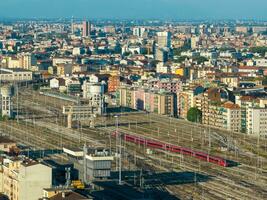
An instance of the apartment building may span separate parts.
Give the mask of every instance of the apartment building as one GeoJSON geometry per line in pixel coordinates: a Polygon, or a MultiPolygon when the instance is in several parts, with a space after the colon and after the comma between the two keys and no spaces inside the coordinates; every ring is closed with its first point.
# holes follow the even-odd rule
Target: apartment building
{"type": "Polygon", "coordinates": [[[161,92],[157,90],[151,90],[143,88],[125,87],[120,87],[117,92],[117,101],[118,105],[132,108],[133,109],[142,110],[146,110],[146,111],[164,115],[169,115],[174,116],[177,114],[176,101],[176,95],[171,93],[165,92],[161,92]]]}
{"type": "Polygon", "coordinates": [[[212,103],[208,104],[207,109],[206,108],[202,114],[202,123],[208,125],[219,128],[223,128],[229,130],[229,131],[240,132],[241,128],[241,110],[239,106],[229,101],[222,104],[218,103],[212,103]]]}
{"type": "Polygon", "coordinates": [[[241,132],[248,133],[247,118],[247,117],[248,111],[247,113],[248,108],[259,107],[260,103],[259,99],[256,98],[251,96],[236,96],[236,104],[238,104],[240,106],[241,110],[241,132]]]}
{"type": "Polygon", "coordinates": [[[199,98],[200,97],[203,95],[204,89],[202,86],[193,84],[194,85],[188,85],[183,87],[184,90],[177,93],[177,108],[179,117],[187,119],[187,112],[188,112],[190,108],[195,107],[199,108],[201,111],[201,108],[200,108],[202,104],[199,98]]]}
{"type": "Polygon", "coordinates": [[[189,91],[184,91],[179,93],[178,96],[178,104],[177,102],[178,106],[177,105],[178,109],[178,113],[179,117],[186,119],[187,117],[187,113],[191,107],[195,107],[195,105],[194,92],[191,90],[187,90],[189,91]]]}
{"type": "Polygon", "coordinates": [[[166,78],[164,79],[152,79],[148,81],[148,87],[154,88],[157,89],[167,91],[165,92],[177,93],[181,91],[182,91],[182,81],[181,81],[178,79],[172,79],[166,78]]]}
{"type": "Polygon", "coordinates": [[[247,109],[247,118],[246,122],[247,126],[247,133],[250,135],[261,136],[266,137],[267,135],[267,108],[253,108],[251,107],[247,109]]]}
{"type": "Polygon", "coordinates": [[[108,92],[115,92],[120,85],[120,76],[110,76],[108,80],[108,92]]]}
{"type": "Polygon", "coordinates": [[[43,188],[51,187],[52,181],[52,169],[44,164],[35,161],[29,160],[24,160],[20,158],[14,158],[10,159],[4,159],[2,167],[1,192],[8,196],[10,200],[35,200],[42,196],[43,192],[43,188]]]}

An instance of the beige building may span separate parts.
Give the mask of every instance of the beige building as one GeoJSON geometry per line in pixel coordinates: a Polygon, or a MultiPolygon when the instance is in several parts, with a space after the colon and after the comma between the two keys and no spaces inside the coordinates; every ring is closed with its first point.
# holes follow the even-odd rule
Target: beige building
{"type": "Polygon", "coordinates": [[[7,57],[7,67],[12,69],[16,68],[20,68],[30,70],[31,68],[32,67],[37,65],[37,60],[33,54],[29,53],[23,53],[21,54],[20,54],[16,57],[7,57]]]}
{"type": "Polygon", "coordinates": [[[178,96],[178,113],[179,117],[186,119],[187,117],[187,112],[188,112],[190,108],[195,107],[196,103],[194,96],[194,92],[191,90],[187,90],[189,91],[184,91],[179,93],[178,96]]]}
{"type": "Polygon", "coordinates": [[[37,60],[33,54],[29,53],[24,53],[20,55],[19,56],[19,60],[20,68],[21,68],[25,69],[30,70],[32,67],[37,65],[37,60]]]}
{"type": "Polygon", "coordinates": [[[225,84],[229,87],[238,87],[239,85],[239,77],[237,76],[223,76],[225,77],[221,77],[221,82],[225,84]]]}
{"type": "Polygon", "coordinates": [[[251,135],[267,137],[267,108],[248,108],[247,111],[247,118],[246,122],[247,128],[247,133],[251,135]]]}
{"type": "Polygon", "coordinates": [[[21,67],[20,64],[20,60],[18,58],[8,57],[7,63],[7,67],[10,68],[20,68],[21,67]]]}
{"type": "Polygon", "coordinates": [[[0,151],[7,152],[9,153],[11,150],[17,147],[16,142],[7,138],[8,137],[4,137],[0,136],[0,151]]]}
{"type": "Polygon", "coordinates": [[[72,64],[58,64],[56,67],[57,71],[57,75],[60,76],[71,76],[72,74],[72,64]]]}
{"type": "Polygon", "coordinates": [[[43,196],[43,188],[51,187],[52,181],[52,169],[44,164],[30,160],[24,160],[16,158],[11,159],[4,159],[2,167],[2,171],[1,178],[0,182],[2,187],[0,188],[2,193],[8,196],[10,200],[35,200],[43,196]]]}
{"type": "Polygon", "coordinates": [[[240,132],[241,130],[241,110],[239,106],[229,101],[222,104],[218,103],[209,103],[207,109],[204,110],[204,113],[202,110],[202,123],[208,125],[219,128],[223,128],[229,130],[229,131],[240,132]]]}
{"type": "Polygon", "coordinates": [[[31,81],[33,77],[32,76],[32,72],[27,70],[16,68],[18,69],[12,69],[0,68],[0,81],[31,81]]]}
{"type": "Polygon", "coordinates": [[[146,110],[146,111],[164,115],[168,115],[175,116],[177,111],[176,106],[176,102],[175,97],[172,93],[156,91],[157,90],[151,90],[143,88],[125,87],[121,87],[117,90],[116,94],[117,98],[117,104],[124,107],[127,107],[138,110],[146,110]]]}

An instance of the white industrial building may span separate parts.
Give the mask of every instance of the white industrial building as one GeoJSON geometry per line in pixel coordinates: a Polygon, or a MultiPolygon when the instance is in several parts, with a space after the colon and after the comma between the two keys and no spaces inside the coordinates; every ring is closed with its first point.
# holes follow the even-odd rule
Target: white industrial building
{"type": "Polygon", "coordinates": [[[31,71],[19,68],[11,69],[4,68],[0,68],[0,81],[31,81],[33,79],[31,71]]]}
{"type": "Polygon", "coordinates": [[[99,179],[104,179],[109,178],[111,174],[112,162],[114,158],[111,154],[109,150],[106,149],[101,147],[93,148],[89,148],[85,146],[84,146],[83,150],[78,149],[64,148],[63,149],[64,153],[68,154],[69,159],[73,161],[74,162],[74,166],[79,172],[79,179],[84,180],[82,181],[86,183],[90,183],[94,180],[99,179]]]}
{"type": "Polygon", "coordinates": [[[2,86],[1,89],[0,98],[1,96],[1,112],[2,116],[12,117],[13,116],[12,107],[12,95],[13,97],[12,90],[12,86],[8,85],[4,85],[6,86],[2,86]]]}
{"type": "Polygon", "coordinates": [[[97,110],[96,114],[102,114],[104,110],[104,85],[100,83],[96,83],[86,82],[86,80],[83,84],[82,88],[83,92],[83,98],[88,99],[89,99],[89,106],[92,107],[97,108],[97,110]]]}

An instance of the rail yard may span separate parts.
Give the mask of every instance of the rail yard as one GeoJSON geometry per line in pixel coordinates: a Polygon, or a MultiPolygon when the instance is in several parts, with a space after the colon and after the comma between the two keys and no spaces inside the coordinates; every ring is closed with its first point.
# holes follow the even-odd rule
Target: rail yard
{"type": "Polygon", "coordinates": [[[114,151],[118,150],[118,137],[113,137],[115,133],[120,133],[121,138],[127,134],[136,138],[144,138],[148,141],[158,142],[150,145],[146,142],[130,142],[131,138],[121,141],[123,164],[123,171],[140,169],[153,172],[154,177],[144,178],[144,187],[158,187],[163,188],[178,199],[256,199],[265,199],[267,195],[267,139],[250,137],[244,134],[235,133],[200,125],[190,123],[184,120],[143,112],[122,112],[110,113],[95,119],[95,128],[90,128],[86,122],[82,122],[77,128],[70,129],[66,128],[66,117],[62,113],[62,105],[70,105],[74,103],[46,96],[25,88],[15,99],[14,106],[18,113],[18,119],[1,122],[0,128],[1,132],[20,142],[38,149],[61,149],[66,146],[77,147],[82,147],[84,143],[90,146],[104,146],[114,151]],[[216,157],[226,161],[227,165],[214,163],[207,159],[216,157]],[[174,146],[184,149],[177,151],[172,150],[174,146]],[[180,174],[175,181],[171,174],[180,174]],[[158,148],[155,144],[166,145],[158,148]],[[197,157],[195,152],[201,152],[197,157]],[[204,153],[205,159],[200,158],[204,153]],[[190,149],[189,153],[184,152],[190,149]]]}

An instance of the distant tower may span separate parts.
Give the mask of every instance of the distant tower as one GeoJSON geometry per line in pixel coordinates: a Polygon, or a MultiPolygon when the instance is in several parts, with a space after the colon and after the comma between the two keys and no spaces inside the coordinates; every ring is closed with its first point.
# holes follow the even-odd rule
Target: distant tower
{"type": "Polygon", "coordinates": [[[160,48],[163,48],[168,47],[166,48],[171,48],[171,33],[166,31],[167,32],[158,32],[157,35],[157,43],[160,48]]]}
{"type": "Polygon", "coordinates": [[[171,33],[167,31],[163,32],[158,32],[157,35],[157,47],[155,53],[155,59],[162,62],[166,62],[171,55],[170,53],[171,45],[171,33]]]}
{"type": "Polygon", "coordinates": [[[72,15],[71,24],[71,32],[73,35],[75,31],[74,22],[74,17],[72,15]]]}
{"type": "Polygon", "coordinates": [[[91,27],[90,22],[86,21],[83,21],[83,37],[88,37],[89,36],[91,31],[91,27]]]}
{"type": "Polygon", "coordinates": [[[1,106],[2,116],[12,117],[13,116],[12,105],[12,95],[13,97],[12,92],[12,86],[8,85],[6,85],[1,87],[1,106]]]}

